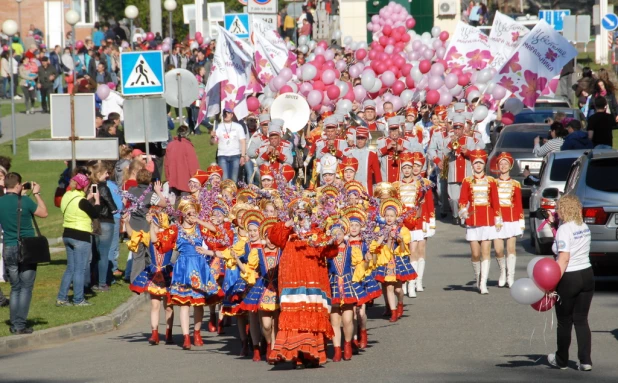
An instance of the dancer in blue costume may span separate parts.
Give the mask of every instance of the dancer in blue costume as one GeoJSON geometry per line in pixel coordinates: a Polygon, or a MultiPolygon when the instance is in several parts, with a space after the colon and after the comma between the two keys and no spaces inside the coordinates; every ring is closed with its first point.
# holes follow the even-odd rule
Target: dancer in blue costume
{"type": "Polygon", "coordinates": [[[151,208],[145,219],[151,225],[148,233],[134,231],[130,225],[130,213],[123,217],[127,233],[131,239],[128,244],[130,250],[135,252],[141,241],[147,247],[150,255],[150,263],[133,281],[130,286],[130,290],[138,294],[149,293],[151,298],[151,326],[152,334],[148,342],[152,345],[159,345],[159,314],[162,302],[165,310],[166,324],[166,335],[165,344],[174,344],[172,336],[174,313],[173,308],[169,305],[167,300],[171,281],[172,266],[171,262],[172,254],[172,249],[165,252],[159,251],[163,247],[171,247],[171,236],[163,234],[165,230],[169,228],[169,220],[167,214],[157,208],[151,208]]]}
{"type": "Polygon", "coordinates": [[[219,293],[220,289],[211,273],[205,257],[222,257],[221,253],[206,249],[200,231],[200,227],[197,223],[198,206],[190,200],[186,199],[181,201],[178,207],[182,215],[180,225],[173,225],[161,234],[170,236],[171,240],[164,244],[160,242],[160,251],[169,251],[175,247],[179,254],[178,258],[174,267],[170,291],[170,304],[180,306],[180,320],[184,338],[183,349],[189,350],[192,346],[189,334],[189,308],[194,306],[194,346],[203,346],[203,341],[200,333],[206,299],[219,293]]]}

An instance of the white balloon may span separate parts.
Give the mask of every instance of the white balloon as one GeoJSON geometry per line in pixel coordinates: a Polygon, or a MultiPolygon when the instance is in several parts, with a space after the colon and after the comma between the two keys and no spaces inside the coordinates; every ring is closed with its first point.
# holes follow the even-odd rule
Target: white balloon
{"type": "Polygon", "coordinates": [[[493,94],[494,88],[495,90],[496,83],[492,81],[491,81],[487,83],[486,93],[489,94],[493,94]]]}
{"type": "Polygon", "coordinates": [[[312,50],[316,47],[317,43],[313,40],[312,40],[310,41],[309,41],[307,45],[308,45],[309,49],[312,50]]]}
{"type": "Polygon", "coordinates": [[[342,34],[340,30],[337,30],[333,32],[332,36],[331,36],[333,40],[338,40],[340,39],[342,34]]]}
{"type": "Polygon", "coordinates": [[[533,280],[528,278],[521,278],[516,281],[510,289],[510,293],[513,299],[520,304],[529,305],[533,304],[537,302],[542,299],[545,293],[537,287],[533,280]]]}
{"type": "Polygon", "coordinates": [[[463,87],[459,85],[457,85],[448,91],[454,96],[458,95],[462,91],[463,87]]]}
{"type": "Polygon", "coordinates": [[[382,83],[380,79],[375,79],[375,81],[374,85],[369,92],[372,93],[378,92],[382,87],[382,83]]]}
{"type": "Polygon", "coordinates": [[[306,54],[309,50],[308,46],[304,45],[300,45],[298,48],[298,50],[302,52],[304,54],[306,54]]]}
{"type": "Polygon", "coordinates": [[[504,104],[504,109],[516,115],[522,111],[524,107],[523,102],[517,98],[512,97],[512,98],[507,99],[504,104]]]}
{"type": "Polygon", "coordinates": [[[269,108],[272,104],[274,101],[274,99],[270,98],[266,98],[261,104],[261,106],[265,108],[269,108]]]}
{"type": "Polygon", "coordinates": [[[420,83],[424,76],[417,67],[413,67],[410,72],[410,74],[413,79],[415,83],[420,83]]]}
{"type": "Polygon", "coordinates": [[[293,81],[289,81],[286,85],[290,86],[292,88],[293,92],[294,93],[298,93],[298,85],[293,81]]]}
{"type": "Polygon", "coordinates": [[[345,45],[349,45],[353,43],[353,38],[350,36],[345,36],[343,41],[345,45]]]}
{"type": "Polygon", "coordinates": [[[306,59],[309,62],[313,61],[315,59],[315,55],[316,54],[312,53],[308,55],[306,59]]]}
{"type": "Polygon", "coordinates": [[[479,91],[475,90],[469,92],[467,97],[467,101],[470,103],[472,103],[472,99],[473,100],[477,98],[481,95],[479,91]]]}
{"type": "Polygon", "coordinates": [[[308,37],[303,35],[298,38],[298,44],[301,45],[306,45],[308,41],[308,37]]]}
{"type": "Polygon", "coordinates": [[[413,91],[409,89],[405,89],[399,96],[404,105],[407,105],[412,99],[413,95],[413,91]]]}
{"type": "Polygon", "coordinates": [[[535,266],[537,262],[545,258],[546,257],[538,256],[534,258],[528,263],[527,269],[527,273],[530,279],[534,280],[533,275],[533,271],[535,266]]]}
{"type": "Polygon", "coordinates": [[[367,72],[363,72],[361,76],[361,85],[368,91],[369,91],[374,87],[376,80],[375,76],[371,73],[367,72]]]}
{"type": "Polygon", "coordinates": [[[487,116],[489,111],[488,112],[488,108],[484,105],[480,105],[475,108],[475,109],[473,113],[473,120],[477,122],[483,121],[487,116]]]}
{"type": "Polygon", "coordinates": [[[431,35],[435,38],[439,36],[441,32],[441,28],[438,26],[434,26],[431,30],[431,35]]]}

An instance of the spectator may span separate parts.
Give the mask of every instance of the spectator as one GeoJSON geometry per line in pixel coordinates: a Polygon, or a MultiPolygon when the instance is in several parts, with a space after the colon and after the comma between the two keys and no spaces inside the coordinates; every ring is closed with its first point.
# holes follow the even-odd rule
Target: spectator
{"type": "Polygon", "coordinates": [[[472,0],[469,7],[470,11],[469,16],[469,23],[470,25],[475,27],[479,26],[480,16],[480,10],[481,10],[480,6],[476,4],[476,2],[472,0]]]}
{"type": "Polygon", "coordinates": [[[92,37],[93,37],[93,41],[95,48],[97,48],[101,46],[101,42],[105,39],[105,35],[101,30],[101,28],[99,22],[95,22],[94,27],[94,31],[92,37]]]}
{"type": "Polygon", "coordinates": [[[123,145],[127,142],[125,142],[124,130],[121,129],[121,121],[119,113],[113,112],[108,114],[108,119],[113,124],[108,130],[109,137],[114,137],[118,138],[119,145],[123,145]]]}
{"type": "Polygon", "coordinates": [[[75,69],[75,64],[70,48],[65,48],[61,57],[61,63],[64,68],[65,72],[65,79],[67,83],[67,93],[73,93],[73,72],[75,69]]]}
{"type": "Polygon", "coordinates": [[[246,137],[243,127],[238,123],[233,121],[234,115],[233,111],[226,107],[223,112],[223,120],[216,128],[211,131],[211,135],[217,137],[218,141],[218,164],[223,170],[223,179],[231,179],[236,183],[238,180],[239,166],[244,166],[246,158],[246,137]]]}
{"type": "Polygon", "coordinates": [[[93,51],[92,55],[90,55],[90,59],[88,63],[88,68],[87,73],[88,71],[89,76],[95,79],[98,71],[98,65],[103,62],[103,67],[106,68],[107,64],[104,59],[98,51],[93,51]]]}
{"type": "Polygon", "coordinates": [[[112,271],[109,267],[109,255],[113,240],[118,237],[114,234],[114,215],[118,210],[109,187],[106,185],[110,175],[108,165],[104,162],[99,162],[92,170],[90,180],[92,184],[97,186],[100,204],[99,220],[101,229],[100,234],[95,236],[95,242],[98,255],[98,286],[93,287],[93,291],[104,292],[109,291],[109,285],[111,282],[111,272],[108,277],[108,271],[112,271]]]}
{"type": "Polygon", "coordinates": [[[42,38],[43,37],[43,33],[40,29],[36,28],[34,24],[30,24],[29,31],[30,31],[34,34],[32,35],[38,36],[42,38]]]}
{"type": "MultiPolygon", "coordinates": [[[[111,89],[109,95],[105,100],[102,101],[101,108],[101,113],[106,117],[104,118],[109,118],[110,114],[116,112],[120,117],[120,121],[124,121],[123,106],[124,102],[124,98],[117,92],[111,89]]],[[[95,88],[91,92],[97,89],[95,88]]]]}
{"type": "Polygon", "coordinates": [[[17,36],[13,36],[11,45],[13,49],[13,54],[15,58],[19,61],[24,53],[24,48],[22,44],[20,42],[20,38],[17,36]]]}
{"type": "Polygon", "coordinates": [[[90,306],[91,304],[84,299],[84,287],[90,282],[86,280],[86,271],[89,267],[92,256],[92,220],[98,218],[101,210],[99,193],[94,193],[87,176],[78,172],[71,180],[69,184],[69,189],[62,198],[60,208],[63,215],[63,241],[65,245],[67,257],[67,267],[62,278],[55,306],[61,307],[72,306],[90,306]],[[73,287],[73,303],[68,302],[68,294],[71,283],[73,287]],[[94,205],[87,201],[94,200],[94,205]]]}
{"type": "Polygon", "coordinates": [[[110,27],[110,25],[109,23],[105,23],[103,29],[103,30],[105,36],[105,40],[110,39],[114,40],[116,37],[115,33],[114,32],[110,27]]]}
{"type": "MultiPolygon", "coordinates": [[[[146,219],[147,211],[153,206],[166,207],[167,203],[162,191],[160,181],[156,181],[150,190],[149,189],[152,177],[152,173],[145,169],[142,169],[137,172],[137,181],[138,185],[129,189],[129,193],[137,199],[142,199],[142,206],[137,206],[135,211],[131,213],[130,224],[131,228],[138,234],[140,231],[149,232],[149,225],[146,219]]],[[[146,266],[147,258],[147,253],[146,248],[141,241],[134,249],[131,249],[133,255],[130,276],[130,281],[132,281],[143,271],[146,266]]]]}
{"type": "Polygon", "coordinates": [[[569,359],[572,329],[574,325],[577,338],[578,350],[578,369],[583,372],[592,370],[591,353],[591,334],[588,322],[588,316],[594,293],[595,284],[594,275],[590,260],[591,233],[589,227],[583,222],[582,213],[582,205],[576,195],[565,195],[558,200],[556,211],[562,223],[556,232],[553,250],[557,257],[556,261],[560,267],[561,273],[561,278],[555,290],[560,298],[560,302],[555,308],[557,319],[557,352],[548,355],[548,361],[551,365],[566,370],[569,359]]]}
{"type": "Polygon", "coordinates": [[[43,57],[41,60],[41,66],[39,69],[37,81],[37,86],[40,91],[41,95],[42,113],[49,113],[49,99],[50,95],[53,91],[54,82],[58,74],[55,69],[51,66],[47,57],[43,57]]]}
{"type": "Polygon", "coordinates": [[[287,37],[291,39],[293,38],[294,34],[295,27],[295,23],[293,17],[290,15],[286,13],[284,18],[283,25],[283,37],[287,37]]]}
{"type": "Polygon", "coordinates": [[[5,178],[4,183],[6,194],[0,198],[0,225],[3,230],[3,255],[5,268],[11,285],[10,304],[10,333],[15,334],[29,334],[33,332],[32,328],[27,328],[26,324],[32,296],[32,292],[36,276],[37,265],[20,263],[17,232],[17,224],[18,204],[21,199],[20,236],[26,238],[35,236],[32,222],[33,216],[44,218],[49,214],[40,194],[40,185],[31,181],[32,194],[36,198],[36,203],[31,199],[24,196],[26,192],[22,184],[22,176],[17,173],[8,173],[5,178]]]}
{"type": "Polygon", "coordinates": [[[567,130],[569,134],[567,135],[561,148],[562,151],[566,150],[579,149],[592,149],[593,145],[592,141],[588,137],[588,133],[581,131],[581,122],[575,120],[571,120],[567,126],[567,130]]]}
{"type": "MultiPolygon", "coordinates": [[[[5,196],[5,186],[4,181],[10,167],[10,158],[2,156],[0,159],[2,163],[0,165],[0,197],[5,196]],[[4,161],[5,159],[9,161],[6,164],[4,161]]],[[[5,274],[4,263],[1,256],[2,255],[1,251],[2,249],[0,246],[0,282],[6,282],[4,278],[5,274]]],[[[3,293],[0,288],[0,307],[4,307],[9,305],[9,301],[3,293]]]]}
{"type": "MultiPolygon", "coordinates": [[[[124,184],[125,180],[124,179],[125,169],[128,169],[131,163],[132,159],[131,153],[132,151],[131,147],[124,145],[120,145],[119,150],[119,159],[116,163],[114,172],[115,174],[115,182],[118,186],[122,188],[124,184]]],[[[136,176],[137,169],[134,175],[136,176]]],[[[122,190],[128,190],[127,188],[122,190]]]]}
{"type": "Polygon", "coordinates": [[[97,72],[95,77],[95,81],[99,84],[107,84],[113,81],[110,74],[107,70],[105,66],[105,62],[100,62],[97,66],[97,72]]]}
{"type": "Polygon", "coordinates": [[[113,33],[114,31],[114,36],[112,39],[114,42],[119,43],[124,40],[127,40],[127,36],[125,32],[125,31],[120,24],[119,22],[114,28],[113,33]]]}
{"type": "Polygon", "coordinates": [[[30,44],[28,49],[24,54],[24,56],[29,58],[32,59],[36,58],[37,56],[37,52],[38,48],[36,44],[30,44]]]}
{"type": "Polygon", "coordinates": [[[196,172],[199,168],[199,161],[193,143],[187,138],[189,134],[189,128],[183,124],[177,131],[177,136],[168,145],[166,151],[164,164],[166,180],[169,181],[170,189],[176,196],[180,196],[181,192],[189,192],[188,184],[190,179],[196,172]]]}
{"type": "Polygon", "coordinates": [[[3,51],[0,55],[0,98],[6,99],[10,99],[11,97],[10,87],[11,73],[9,62],[10,57],[8,51],[3,51]]]}
{"type": "Polygon", "coordinates": [[[53,87],[56,92],[60,94],[64,93],[63,84],[63,78],[62,74],[68,72],[68,68],[65,67],[62,61],[61,56],[61,47],[57,44],[52,52],[51,52],[49,57],[51,66],[55,69],[57,75],[55,79],[53,87]]]}
{"type": "Polygon", "coordinates": [[[305,20],[304,18],[302,27],[301,27],[299,32],[299,36],[305,36],[310,37],[311,31],[311,26],[306,18],[305,20]]]}
{"type": "Polygon", "coordinates": [[[24,101],[26,109],[26,114],[33,114],[34,112],[35,101],[36,97],[37,75],[32,73],[30,70],[30,59],[24,56],[19,67],[19,75],[20,79],[19,84],[22,90],[24,97],[24,101]]]}
{"type": "Polygon", "coordinates": [[[616,120],[612,115],[607,113],[607,100],[603,97],[600,96],[595,98],[594,102],[595,106],[595,114],[588,119],[588,124],[587,128],[588,132],[588,137],[592,142],[595,148],[606,149],[612,149],[613,145],[613,130],[617,129],[616,120]]]}
{"type": "Polygon", "coordinates": [[[154,170],[155,166],[153,159],[152,161],[152,155],[147,155],[140,149],[133,149],[131,154],[133,159],[139,160],[143,165],[145,169],[154,174],[154,170]]]}
{"type": "Polygon", "coordinates": [[[595,110],[595,99],[600,96],[605,97],[607,104],[609,108],[609,112],[618,122],[618,106],[615,94],[615,88],[612,82],[600,79],[596,81],[594,86],[593,95],[589,101],[588,108],[589,112],[587,117],[593,114],[595,110]]]}
{"type": "Polygon", "coordinates": [[[110,132],[110,128],[112,128],[114,124],[113,121],[112,121],[108,119],[103,121],[99,129],[97,129],[96,133],[96,137],[101,137],[106,138],[111,137],[110,132]]]}
{"type": "Polygon", "coordinates": [[[110,191],[115,204],[118,208],[113,216],[114,220],[113,237],[109,251],[108,259],[111,263],[111,269],[113,277],[119,277],[123,275],[122,271],[118,269],[119,246],[120,222],[123,208],[122,197],[120,193],[120,189],[115,177],[115,163],[112,161],[104,161],[110,176],[106,183],[110,191]]]}
{"type": "Polygon", "coordinates": [[[568,132],[560,122],[553,122],[550,127],[550,133],[551,139],[546,142],[541,146],[540,144],[541,138],[540,136],[535,137],[534,141],[534,145],[533,152],[536,155],[534,156],[543,158],[547,154],[553,152],[560,151],[562,146],[564,142],[564,137],[568,136],[568,132]]]}

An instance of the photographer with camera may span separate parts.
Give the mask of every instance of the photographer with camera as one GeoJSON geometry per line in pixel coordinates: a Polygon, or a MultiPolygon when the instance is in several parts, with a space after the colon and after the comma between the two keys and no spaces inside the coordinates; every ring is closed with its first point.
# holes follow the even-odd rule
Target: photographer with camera
{"type": "Polygon", "coordinates": [[[564,138],[569,134],[561,122],[553,122],[550,127],[550,130],[548,139],[543,139],[544,141],[543,145],[541,145],[541,137],[537,136],[534,140],[534,145],[533,152],[537,158],[538,157],[542,158],[547,154],[553,152],[560,151],[562,146],[564,142],[564,138]]]}
{"type": "Polygon", "coordinates": [[[34,182],[27,182],[22,185],[22,178],[20,174],[11,172],[6,175],[4,182],[6,194],[0,198],[0,225],[4,229],[3,254],[6,270],[11,284],[10,305],[10,333],[15,334],[29,334],[33,332],[32,328],[27,328],[26,324],[37,268],[37,264],[24,264],[19,262],[18,230],[21,238],[35,237],[35,232],[32,221],[33,216],[44,218],[49,214],[40,194],[40,185],[34,182]],[[24,197],[30,190],[36,201],[24,197]],[[19,206],[21,210],[21,215],[17,228],[19,206]]]}

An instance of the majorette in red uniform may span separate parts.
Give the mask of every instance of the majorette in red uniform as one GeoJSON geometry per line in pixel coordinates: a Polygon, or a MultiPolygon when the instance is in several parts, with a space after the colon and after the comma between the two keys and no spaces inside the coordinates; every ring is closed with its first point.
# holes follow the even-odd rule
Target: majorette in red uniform
{"type": "Polygon", "coordinates": [[[279,119],[274,119],[270,122],[268,130],[269,141],[261,146],[258,151],[257,162],[260,165],[266,163],[268,163],[276,169],[281,165],[286,164],[291,164],[293,159],[292,146],[290,142],[281,139],[282,134],[283,120],[279,119]]]}
{"type": "Polygon", "coordinates": [[[383,122],[375,120],[377,116],[376,113],[376,105],[375,101],[371,100],[366,100],[363,104],[364,116],[365,122],[366,120],[368,126],[368,130],[371,132],[379,131],[384,133],[388,132],[386,126],[383,122]]]}
{"type": "Polygon", "coordinates": [[[510,153],[504,152],[495,157],[496,172],[500,176],[496,179],[503,226],[498,235],[498,239],[494,240],[494,247],[500,270],[499,286],[502,287],[508,282],[509,287],[513,286],[515,273],[516,257],[516,238],[522,235],[525,227],[524,213],[522,203],[521,185],[518,181],[511,179],[509,174],[514,164],[514,160],[510,153]],[[506,263],[505,260],[504,241],[506,241],[506,263]]]}
{"type": "Polygon", "coordinates": [[[492,177],[485,175],[484,167],[487,160],[487,153],[483,150],[476,149],[467,152],[472,162],[474,175],[464,179],[462,183],[461,192],[459,200],[459,217],[466,222],[467,229],[466,238],[470,243],[472,254],[472,263],[477,283],[481,294],[487,294],[487,282],[490,265],[491,241],[498,238],[498,232],[502,227],[502,221],[496,180],[492,177]]]}
{"type": "Polygon", "coordinates": [[[417,272],[418,278],[403,285],[404,290],[411,298],[416,297],[416,291],[423,291],[422,281],[425,265],[426,238],[435,235],[435,215],[432,191],[433,183],[429,180],[422,177],[422,170],[425,164],[425,155],[421,152],[411,153],[407,152],[402,154],[400,158],[402,173],[402,179],[393,185],[398,191],[400,199],[409,214],[403,223],[411,232],[411,264],[417,272]]]}
{"type": "Polygon", "coordinates": [[[368,146],[369,130],[363,127],[356,127],[356,147],[347,150],[345,154],[348,156],[354,157],[357,161],[358,165],[357,171],[355,175],[355,179],[363,184],[363,185],[371,196],[372,195],[373,189],[373,185],[382,182],[382,178],[379,160],[377,154],[374,152],[369,150],[368,146]]]}

